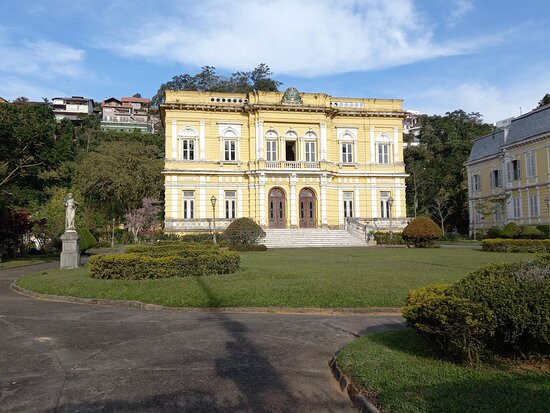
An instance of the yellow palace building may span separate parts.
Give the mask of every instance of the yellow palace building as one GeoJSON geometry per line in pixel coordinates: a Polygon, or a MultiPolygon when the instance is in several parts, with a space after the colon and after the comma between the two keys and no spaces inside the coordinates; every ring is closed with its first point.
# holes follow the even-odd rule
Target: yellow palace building
{"type": "Polygon", "coordinates": [[[165,102],[161,107],[166,132],[165,177],[165,231],[179,233],[212,230],[214,213],[216,229],[223,229],[236,217],[250,217],[265,228],[344,228],[352,219],[374,228],[388,228],[390,220],[395,229],[403,226],[405,221],[405,173],[403,159],[402,124],[403,116],[402,101],[397,99],[339,98],[320,93],[300,93],[293,87],[283,92],[220,93],[181,91],[166,91],[165,102]]]}

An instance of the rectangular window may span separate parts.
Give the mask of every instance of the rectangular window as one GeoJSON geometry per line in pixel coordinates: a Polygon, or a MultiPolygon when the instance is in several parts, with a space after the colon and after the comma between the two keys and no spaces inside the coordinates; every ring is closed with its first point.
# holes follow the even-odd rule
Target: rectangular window
{"type": "Polygon", "coordinates": [[[519,197],[516,197],[512,198],[513,213],[513,217],[516,218],[521,218],[521,198],[519,197]]]}
{"type": "Polygon", "coordinates": [[[186,139],[182,141],[183,148],[182,152],[182,156],[183,160],[194,160],[194,140],[190,140],[186,139]]]}
{"type": "Polygon", "coordinates": [[[305,145],[305,160],[309,162],[314,162],[316,159],[315,142],[306,142],[305,145]]]}
{"type": "Polygon", "coordinates": [[[353,163],[352,147],[352,143],[343,143],[342,146],[342,163],[353,163]]]}
{"type": "Polygon", "coordinates": [[[353,209],[353,197],[354,193],[352,192],[343,192],[344,206],[343,204],[344,210],[344,218],[352,217],[354,216],[353,209]]]}
{"type": "Polygon", "coordinates": [[[236,141],[232,140],[228,140],[224,141],[224,160],[227,161],[235,161],[236,159],[236,141]]]}
{"type": "Polygon", "coordinates": [[[491,186],[492,188],[496,188],[501,187],[501,181],[500,170],[493,170],[491,173],[491,186]]]}
{"type": "Polygon", "coordinates": [[[381,192],[380,195],[380,204],[381,218],[389,218],[390,214],[390,206],[389,204],[390,192],[381,192]]]}
{"type": "Polygon", "coordinates": [[[276,161],[277,159],[277,141],[268,141],[266,142],[267,150],[267,160],[270,161],[276,161]]]}
{"type": "Polygon", "coordinates": [[[493,212],[494,210],[493,216],[495,224],[496,223],[501,223],[502,221],[502,211],[501,204],[497,203],[496,203],[492,205],[494,206],[494,207],[493,212]]]}
{"type": "Polygon", "coordinates": [[[529,216],[532,217],[538,217],[539,215],[539,208],[538,195],[536,194],[532,194],[530,195],[529,196],[529,216]]]}
{"type": "Polygon", "coordinates": [[[236,192],[234,191],[225,191],[225,218],[229,219],[233,219],[236,218],[236,192]]]}
{"type": "Polygon", "coordinates": [[[529,153],[528,155],[527,153],[527,176],[530,177],[535,177],[536,175],[535,157],[533,153],[529,153]]]}
{"type": "Polygon", "coordinates": [[[520,164],[519,160],[513,160],[508,163],[508,180],[510,181],[519,180],[521,177],[520,164]]]}
{"type": "Polygon", "coordinates": [[[473,191],[480,191],[481,189],[481,184],[480,175],[478,174],[476,174],[472,176],[472,187],[473,191]]]}
{"type": "Polygon", "coordinates": [[[378,144],[378,163],[384,164],[388,164],[389,162],[389,144],[378,144]]]}
{"type": "Polygon", "coordinates": [[[186,219],[194,219],[194,191],[184,191],[183,196],[183,218],[186,219]]]}

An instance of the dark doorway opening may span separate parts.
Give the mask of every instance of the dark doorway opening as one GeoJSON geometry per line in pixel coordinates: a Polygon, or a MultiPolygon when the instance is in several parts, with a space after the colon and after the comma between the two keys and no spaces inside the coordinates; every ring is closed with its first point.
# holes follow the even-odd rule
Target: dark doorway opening
{"type": "Polygon", "coordinates": [[[286,161],[295,161],[296,159],[296,142],[294,141],[286,141],[285,145],[286,161]]]}

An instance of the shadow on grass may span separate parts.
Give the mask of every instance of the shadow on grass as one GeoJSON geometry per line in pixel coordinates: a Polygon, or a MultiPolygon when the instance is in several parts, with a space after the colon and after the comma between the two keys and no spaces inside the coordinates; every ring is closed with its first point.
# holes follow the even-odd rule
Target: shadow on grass
{"type": "Polygon", "coordinates": [[[408,327],[397,330],[384,332],[370,336],[369,335],[369,340],[375,343],[395,351],[417,357],[440,360],[441,359],[445,359],[441,354],[441,350],[433,343],[429,341],[415,331],[408,327]]]}

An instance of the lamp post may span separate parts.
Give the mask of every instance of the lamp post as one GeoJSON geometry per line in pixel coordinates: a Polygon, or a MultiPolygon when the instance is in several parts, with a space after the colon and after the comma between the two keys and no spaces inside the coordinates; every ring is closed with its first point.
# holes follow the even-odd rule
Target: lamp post
{"type": "Polygon", "coordinates": [[[394,201],[393,197],[391,195],[388,200],[389,210],[389,215],[390,225],[389,229],[390,231],[390,235],[392,235],[392,208],[394,201]]]}
{"type": "Polygon", "coordinates": [[[217,243],[216,236],[215,217],[215,209],[217,198],[214,196],[211,197],[211,202],[213,210],[213,216],[212,220],[213,224],[213,243],[215,244],[217,243]]]}
{"type": "Polygon", "coordinates": [[[547,204],[548,220],[548,238],[550,238],[550,195],[549,195],[545,198],[546,206],[547,204]]]}

